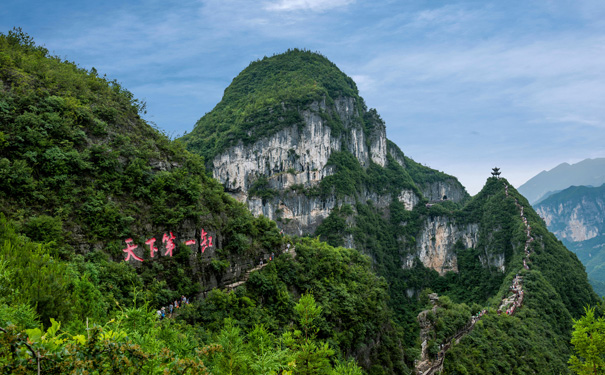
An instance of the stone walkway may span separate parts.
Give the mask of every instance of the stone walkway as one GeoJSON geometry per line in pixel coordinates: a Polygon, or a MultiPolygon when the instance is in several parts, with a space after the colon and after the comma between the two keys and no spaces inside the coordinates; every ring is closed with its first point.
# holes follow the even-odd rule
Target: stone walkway
{"type": "Polygon", "coordinates": [[[268,265],[268,262],[253,268],[247,271],[244,275],[242,279],[236,282],[229,284],[226,285],[222,288],[226,291],[229,292],[233,290],[239,286],[244,284],[249,278],[250,274],[253,272],[261,269],[268,265]]]}
{"type": "MultiPolygon", "coordinates": [[[[242,285],[249,279],[251,273],[253,272],[261,269],[268,265],[270,261],[268,261],[247,271],[244,275],[242,279],[236,282],[229,284],[226,285],[222,288],[226,291],[229,292],[242,285]]],[[[286,251],[284,252],[285,254],[290,253],[294,259],[296,256],[295,247],[288,247],[286,251]]]]}

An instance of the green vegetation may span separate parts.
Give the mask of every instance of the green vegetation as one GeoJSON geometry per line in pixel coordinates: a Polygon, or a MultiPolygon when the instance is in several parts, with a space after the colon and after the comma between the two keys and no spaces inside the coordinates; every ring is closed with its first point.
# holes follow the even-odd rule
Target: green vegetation
{"type": "Polygon", "coordinates": [[[574,330],[572,334],[571,342],[574,347],[574,352],[569,361],[570,368],[577,374],[597,374],[602,373],[605,369],[605,362],[603,356],[605,352],[605,337],[603,337],[605,330],[605,318],[602,316],[596,316],[594,307],[585,309],[585,315],[579,319],[574,321],[574,330]]]}
{"type": "MultiPolygon", "coordinates": [[[[365,366],[374,366],[374,373],[407,373],[403,358],[400,335],[394,327],[387,304],[386,282],[372,273],[369,259],[353,249],[333,248],[325,243],[310,239],[302,239],[296,245],[297,258],[293,259],[286,254],[278,257],[260,272],[253,272],[246,285],[230,294],[215,289],[206,299],[199,302],[195,309],[181,318],[188,322],[212,330],[222,326],[224,319],[231,319],[247,332],[254,330],[256,324],[262,324],[265,329],[277,337],[292,339],[317,339],[318,348],[328,343],[335,356],[342,358],[359,357],[363,353],[370,356],[365,366]],[[307,308],[306,313],[313,315],[313,319],[304,316],[301,312],[302,306],[296,307],[296,295],[312,296],[317,306],[307,308]],[[297,330],[291,331],[289,327],[297,318],[301,322],[297,330]],[[379,338],[382,342],[368,347],[368,338],[379,338]],[[313,327],[303,321],[312,321],[313,327]]],[[[299,304],[311,303],[301,298],[299,304]]]]}
{"type": "MultiPolygon", "coordinates": [[[[192,373],[301,374],[362,374],[362,367],[373,374],[408,373],[401,344],[401,334],[391,319],[385,282],[372,273],[369,260],[354,250],[335,248],[311,239],[297,243],[297,259],[282,255],[261,271],[253,273],[246,285],[229,294],[215,288],[202,300],[203,288],[225,277],[233,266],[247,266],[264,254],[280,253],[284,242],[275,223],[263,217],[255,218],[240,204],[226,195],[219,183],[208,177],[201,158],[186,151],[180,142],[172,142],[138,117],[144,106],[120,85],[51,55],[18,29],[0,36],[0,119],[2,127],[0,153],[0,287],[0,373],[31,374],[39,367],[45,373],[70,373],[77,370],[127,374],[192,373]],[[177,238],[173,257],[143,255],[144,261],[135,265],[124,262],[124,239],[130,237],[143,249],[146,238],[173,231],[177,238]],[[182,242],[202,227],[215,237],[214,247],[204,255],[182,242]],[[195,301],[181,308],[174,319],[157,320],[156,310],[185,294],[195,301]]],[[[258,194],[268,194],[268,186],[261,181],[257,185],[258,194]]]]}
{"type": "Polygon", "coordinates": [[[567,309],[559,296],[546,279],[537,271],[524,273],[524,282],[525,298],[524,305],[514,316],[498,315],[492,309],[474,326],[476,327],[446,354],[445,373],[470,374],[535,373],[568,373],[566,361],[569,355],[569,332],[571,320],[567,309]]]}
{"type": "Polygon", "coordinates": [[[212,192],[215,197],[220,186],[205,176],[202,159],[184,151],[182,145],[169,139],[143,122],[138,113],[145,107],[117,82],[109,82],[94,71],[89,72],[49,55],[44,48],[33,46],[22,33],[12,32],[0,39],[2,66],[0,73],[0,123],[2,127],[2,145],[0,149],[0,206],[3,212],[10,212],[12,217],[23,221],[26,231],[35,237],[56,235],[63,229],[75,236],[84,233],[91,244],[111,238],[137,235],[136,229],[148,222],[158,226],[172,227],[207,214],[209,205],[198,198],[206,192],[212,192]]]}
{"type": "MultiPolygon", "coordinates": [[[[272,189],[266,176],[253,182],[250,193],[267,201],[283,194],[302,193],[336,200],[339,207],[317,228],[317,238],[283,238],[275,223],[264,217],[254,218],[243,206],[225,194],[221,185],[209,177],[202,158],[186,151],[180,141],[173,142],[139,118],[145,107],[120,85],[51,55],[18,29],[0,36],[0,337],[0,372],[20,374],[86,371],[127,374],[193,373],[238,374],[410,374],[419,352],[417,315],[426,306],[427,287],[442,296],[429,319],[434,327],[428,351],[435,356],[439,345],[461,330],[481,307],[492,309],[446,356],[445,373],[567,373],[572,323],[585,312],[584,306],[597,302],[579,260],[548,232],[528,203],[511,186],[505,194],[504,179],[489,178],[482,192],[461,203],[445,201],[429,205],[420,192],[432,182],[458,183],[451,177],[416,163],[391,144],[385,168],[373,163],[364,168],[349,151],[333,152],[329,162],[336,172],[311,190],[297,185],[285,193],[272,189]],[[433,226],[465,232],[476,241],[471,249],[461,237],[454,247],[458,272],[437,273],[416,258],[424,229],[433,226]],[[143,255],[144,262],[124,262],[124,238],[143,248],[147,238],[172,231],[177,235],[174,257],[143,255]],[[515,274],[521,271],[526,295],[523,305],[513,317],[494,313],[515,274]],[[526,232],[514,198],[523,206],[534,237],[530,270],[522,270],[526,232]],[[211,286],[237,280],[261,258],[273,253],[278,256],[261,269],[248,274],[246,283],[229,292],[211,286]],[[215,243],[206,253],[182,243],[203,228],[214,235],[215,243]],[[172,319],[158,320],[156,310],[185,294],[194,301],[180,308],[172,319]],[[410,190],[420,198],[412,210],[398,200],[402,190],[410,190]],[[286,241],[293,244],[296,255],[282,252],[286,241]],[[341,248],[351,237],[357,250],[341,248]],[[378,203],[366,199],[373,194],[382,199],[378,203]]],[[[324,57],[305,51],[296,50],[252,63],[225,92],[225,98],[185,139],[190,147],[209,158],[239,140],[245,143],[300,122],[300,109],[346,96],[357,100],[361,124],[366,132],[381,121],[376,111],[366,111],[353,82],[324,57]]],[[[338,115],[320,107],[313,109],[329,123],[335,135],[343,129],[338,115]]]]}
{"type": "MultiPolygon", "coordinates": [[[[343,73],[331,62],[320,54],[298,49],[292,49],[284,53],[253,62],[237,76],[226,90],[220,103],[197,122],[193,131],[182,138],[189,149],[209,160],[227,148],[241,142],[248,144],[292,125],[303,126],[300,110],[309,108],[312,102],[332,104],[335,99],[345,96],[355,98],[361,103],[355,83],[343,73]]],[[[336,135],[344,128],[337,114],[328,112],[318,107],[313,110],[325,119],[336,135]]]]}
{"type": "Polygon", "coordinates": [[[475,330],[449,353],[445,362],[448,373],[482,373],[540,372],[542,368],[550,369],[555,373],[568,371],[565,362],[568,355],[572,317],[579,317],[585,305],[596,303],[596,298],[576,257],[568,251],[545,229],[541,220],[530,208],[528,202],[511,187],[506,198],[503,179],[490,178],[481,192],[467,202],[462,208],[437,204],[430,208],[420,204],[413,211],[408,211],[395,199],[388,208],[388,216],[371,202],[357,202],[354,212],[335,209],[315,232],[332,244],[340,244],[343,236],[353,233],[356,248],[361,249],[372,257],[375,270],[387,280],[394,318],[404,329],[404,340],[411,349],[419,334],[416,317],[424,305],[418,297],[420,289],[430,288],[441,295],[445,310],[432,318],[436,329],[434,338],[429,344],[435,355],[438,350],[438,345],[467,323],[471,312],[476,313],[480,307],[492,307],[493,314],[516,272],[522,269],[522,256],[526,235],[514,198],[524,207],[535,241],[532,245],[532,271],[525,275],[525,289],[528,296],[520,313],[514,317],[491,315],[480,323],[475,330]],[[477,225],[478,241],[474,248],[466,248],[460,240],[454,248],[457,258],[458,273],[449,272],[442,276],[415,260],[411,268],[404,267],[402,260],[408,253],[414,253],[417,245],[416,238],[423,224],[438,220],[463,228],[469,225],[477,225]],[[493,264],[487,267],[484,260],[501,258],[507,272],[502,272],[493,264]],[[523,360],[529,347],[537,358],[526,364],[523,360]],[[499,342],[494,345],[492,337],[498,337],[499,342]]]}

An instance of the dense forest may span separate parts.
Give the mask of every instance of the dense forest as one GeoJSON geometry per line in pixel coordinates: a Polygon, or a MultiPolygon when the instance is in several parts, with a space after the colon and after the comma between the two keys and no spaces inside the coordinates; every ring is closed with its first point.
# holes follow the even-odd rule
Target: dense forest
{"type": "MultiPolygon", "coordinates": [[[[272,116],[284,100],[302,105],[327,95],[358,95],[355,84],[319,55],[306,52],[280,62],[293,85],[273,98],[254,96],[255,89],[284,86],[268,79],[261,63],[255,79],[243,81],[237,90],[225,92],[232,118],[208,118],[207,136],[214,144],[199,155],[186,150],[181,140],[172,141],[141,118],[146,106],[118,83],[50,54],[19,29],[0,35],[0,364],[0,373],[200,374],[412,374],[420,353],[418,313],[433,307],[430,355],[438,356],[438,348],[482,309],[490,312],[446,354],[445,374],[568,373],[572,320],[585,314],[584,306],[597,302],[579,260],[549,233],[525,199],[501,179],[489,178],[481,193],[460,203],[444,202],[428,207],[425,200],[410,212],[394,199],[387,217],[369,202],[343,205],[322,223],[314,237],[283,236],[275,222],[254,215],[224,192],[222,185],[210,177],[203,160],[239,139],[247,142],[275,130],[276,122],[255,117],[258,110],[272,116]],[[482,231],[477,249],[457,248],[459,271],[441,275],[417,262],[411,270],[402,268],[397,238],[413,243],[420,221],[441,217],[461,223],[479,223],[482,231]],[[516,273],[523,273],[527,296],[520,312],[512,316],[495,313],[512,280],[516,273]],[[523,269],[524,226],[513,198],[525,207],[535,240],[531,269],[523,269]],[[479,259],[497,247],[506,257],[506,273],[486,266],[479,259]],[[190,300],[162,318],[161,309],[184,296],[190,300]],[[341,247],[344,234],[351,234],[361,251],[341,247]],[[259,132],[247,135],[245,124],[258,120],[259,132]],[[427,296],[434,291],[441,296],[434,307],[427,296]],[[354,213],[355,226],[344,225],[354,213]],[[409,297],[408,288],[419,292],[409,297]]],[[[345,152],[334,155],[335,176],[320,188],[349,194],[368,185],[377,191],[395,194],[402,186],[416,190],[421,182],[443,177],[407,158],[405,169],[391,159],[384,168],[374,165],[364,169],[345,152]]],[[[278,123],[289,116],[285,112],[276,118],[278,123]]]]}

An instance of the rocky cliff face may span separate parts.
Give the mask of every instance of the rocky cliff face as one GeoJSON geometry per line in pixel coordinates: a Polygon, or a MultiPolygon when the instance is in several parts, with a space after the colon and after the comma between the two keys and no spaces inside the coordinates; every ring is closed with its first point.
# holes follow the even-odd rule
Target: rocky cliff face
{"type": "Polygon", "coordinates": [[[550,196],[536,205],[535,209],[545,222],[548,228],[563,242],[566,247],[575,253],[585,266],[590,279],[600,282],[605,282],[605,269],[603,265],[605,261],[605,184],[599,187],[573,186],[550,196]]]}
{"type": "Polygon", "coordinates": [[[431,201],[450,200],[456,202],[460,202],[467,197],[467,193],[458,182],[450,178],[442,181],[437,181],[429,183],[421,184],[420,188],[424,197],[431,201]]]}
{"type": "MultiPolygon", "coordinates": [[[[334,100],[334,106],[327,106],[325,101],[312,103],[309,108],[301,111],[302,124],[295,124],[250,145],[239,144],[216,156],[212,162],[214,175],[236,199],[247,204],[250,210],[256,215],[262,214],[274,220],[279,219],[287,232],[299,235],[313,232],[322,220],[339,204],[354,202],[355,197],[336,199],[336,197],[315,197],[303,192],[318,185],[322,179],[334,173],[334,168],[327,164],[332,152],[345,150],[353,154],[363,167],[368,167],[371,162],[384,167],[387,159],[386,133],[384,124],[377,118],[373,118],[370,132],[364,129],[360,115],[360,104],[352,97],[342,97],[334,100]],[[260,178],[266,178],[268,183],[267,189],[283,193],[269,199],[256,197],[250,194],[250,190],[260,178]],[[343,125],[344,130],[336,135],[328,123],[331,119],[338,121],[343,125]]],[[[380,206],[387,206],[390,202],[390,197],[365,192],[359,198],[366,200],[370,199],[380,206]]],[[[420,200],[410,191],[402,191],[401,199],[410,209],[420,200]]]]}
{"type": "Polygon", "coordinates": [[[536,211],[545,221],[548,227],[558,238],[576,242],[588,240],[600,235],[604,227],[605,197],[590,199],[587,197],[579,197],[560,202],[552,203],[548,200],[537,206],[536,211]]]}
{"type": "MultiPolygon", "coordinates": [[[[344,205],[350,205],[354,213],[336,228],[343,240],[337,243],[371,253],[370,244],[365,245],[352,233],[369,232],[369,228],[360,229],[357,217],[360,204],[369,207],[366,211],[386,222],[374,225],[386,226],[392,210],[414,211],[428,202],[461,202],[469,196],[455,178],[412,161],[394,144],[387,140],[385,125],[375,110],[368,110],[353,81],[320,56],[297,52],[277,56],[253,63],[236,77],[215,109],[200,120],[193,131],[183,138],[190,149],[205,156],[213,175],[233,197],[246,205],[255,216],[262,215],[276,221],[285,233],[299,235],[314,234],[330,214],[344,205]],[[274,91],[278,80],[289,88],[284,91],[274,91]],[[301,58],[299,70],[292,69],[292,61],[301,58]],[[310,60],[319,65],[310,70],[305,66],[310,60]],[[316,74],[318,66],[324,68],[323,74],[316,74]],[[272,70],[272,77],[264,74],[272,70]]],[[[400,252],[417,252],[425,265],[443,273],[449,270],[457,270],[455,258],[452,252],[455,242],[459,240],[474,246],[477,229],[473,227],[459,228],[452,223],[425,229],[421,233],[409,234],[416,238],[417,249],[409,249],[410,240],[400,240],[400,252]]]]}
{"type": "Polygon", "coordinates": [[[423,263],[425,267],[433,269],[443,275],[449,271],[458,272],[457,259],[454,251],[454,247],[457,242],[461,240],[465,248],[475,248],[477,244],[479,235],[479,228],[478,224],[457,225],[450,219],[446,217],[438,217],[434,218],[427,218],[424,223],[417,239],[416,253],[407,256],[403,261],[404,267],[411,268],[416,257],[423,263]]]}

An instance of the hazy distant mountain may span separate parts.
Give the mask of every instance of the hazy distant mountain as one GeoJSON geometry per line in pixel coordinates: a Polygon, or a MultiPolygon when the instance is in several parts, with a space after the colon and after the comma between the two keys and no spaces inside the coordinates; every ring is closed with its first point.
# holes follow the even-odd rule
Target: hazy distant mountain
{"type": "Polygon", "coordinates": [[[587,159],[575,164],[562,163],[549,171],[543,171],[529,180],[524,184],[518,188],[518,191],[527,198],[532,205],[538,203],[539,200],[545,196],[567,188],[573,185],[578,186],[582,185],[587,186],[599,186],[605,182],[605,158],[597,158],[595,159],[587,159]]]}
{"type": "MultiPolygon", "coordinates": [[[[578,257],[586,267],[586,271],[590,279],[605,283],[605,184],[599,187],[573,186],[550,196],[534,206],[535,210],[545,221],[549,229],[565,244],[567,248],[576,253],[578,257]]],[[[603,296],[605,289],[599,292],[603,296]]]]}

